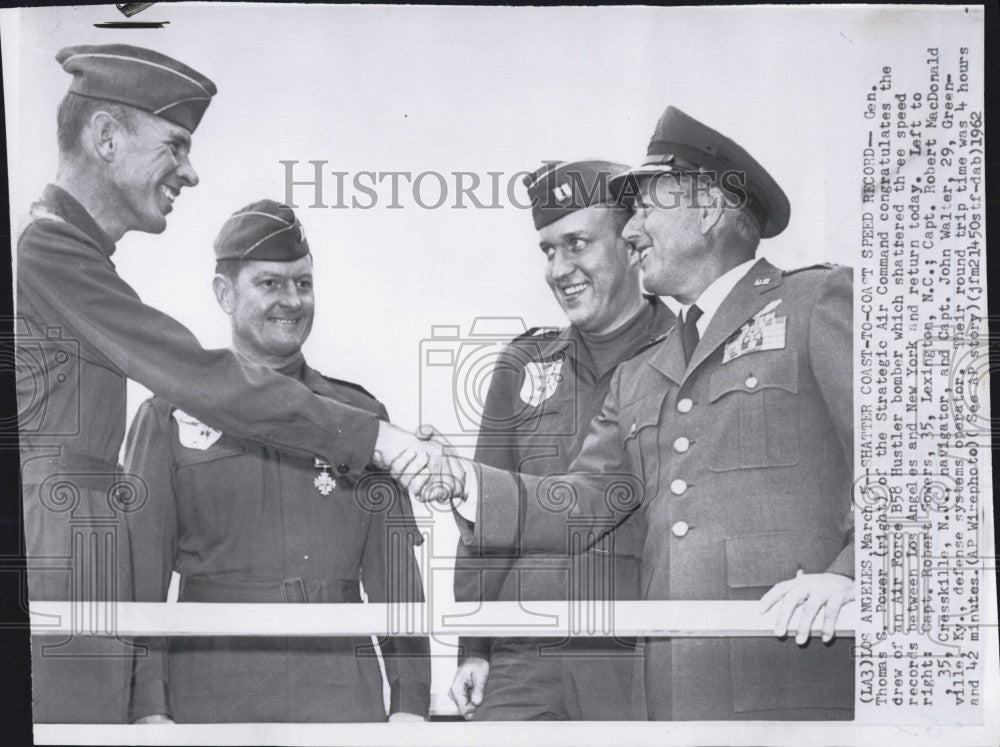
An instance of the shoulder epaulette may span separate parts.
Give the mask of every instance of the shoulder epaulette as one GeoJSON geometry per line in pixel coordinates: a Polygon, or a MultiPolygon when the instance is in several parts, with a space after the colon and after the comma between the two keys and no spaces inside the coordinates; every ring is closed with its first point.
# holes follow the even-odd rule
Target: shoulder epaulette
{"type": "Polygon", "coordinates": [[[561,328],[555,327],[549,327],[540,326],[533,327],[513,339],[512,342],[516,342],[527,339],[543,339],[556,337],[562,332],[561,328]]]}
{"type": "Polygon", "coordinates": [[[781,271],[784,276],[788,276],[805,271],[814,270],[832,270],[841,266],[833,263],[819,263],[811,265],[781,271]]]}
{"type": "Polygon", "coordinates": [[[676,326],[676,324],[672,326],[665,332],[655,337],[648,340],[640,345],[633,353],[630,357],[633,358],[662,342],[672,333],[676,326]]]}
{"type": "Polygon", "coordinates": [[[355,383],[330,377],[323,374],[320,374],[322,378],[332,383],[346,387],[357,391],[369,398],[377,402],[377,398],[362,386],[355,383]]]}

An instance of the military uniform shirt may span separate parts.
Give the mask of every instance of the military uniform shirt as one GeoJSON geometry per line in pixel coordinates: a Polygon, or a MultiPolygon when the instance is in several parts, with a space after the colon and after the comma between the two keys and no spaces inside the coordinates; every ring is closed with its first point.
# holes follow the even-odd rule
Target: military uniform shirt
{"type": "MultiPolygon", "coordinates": [[[[126,466],[149,486],[148,505],[128,515],[133,540],[136,598],[140,601],[165,601],[172,570],[181,574],[179,602],[360,602],[359,580],[371,602],[423,602],[420,574],[412,549],[420,540],[406,493],[383,473],[368,472],[355,483],[309,458],[293,456],[207,428],[157,397],[143,404],[129,433],[126,466]]],[[[162,713],[181,721],[384,721],[381,679],[369,638],[171,638],[167,663],[163,662],[163,642],[152,646],[151,656],[137,659],[131,719],[162,713]]],[[[428,711],[430,675],[427,638],[387,638],[381,644],[391,691],[391,709],[424,715],[428,711]]],[[[284,369],[319,395],[388,418],[382,405],[358,388],[320,376],[300,359],[284,369]]]]}
{"type": "MultiPolygon", "coordinates": [[[[674,314],[659,299],[649,296],[640,311],[611,339],[587,339],[573,327],[542,334],[526,334],[507,347],[496,364],[485,404],[475,460],[499,469],[538,476],[557,475],[566,471],[582,446],[591,418],[599,413],[616,365],[633,355],[639,347],[666,331],[674,322],[674,314]],[[610,348],[594,357],[590,349],[596,345],[610,348]]],[[[644,527],[642,516],[633,516],[595,549],[572,556],[534,552],[522,558],[508,553],[477,553],[464,543],[459,543],[455,575],[455,594],[458,601],[499,601],[623,598],[638,598],[638,559],[641,555],[644,527]]],[[[489,658],[490,638],[462,638],[465,654],[489,658]]]]}

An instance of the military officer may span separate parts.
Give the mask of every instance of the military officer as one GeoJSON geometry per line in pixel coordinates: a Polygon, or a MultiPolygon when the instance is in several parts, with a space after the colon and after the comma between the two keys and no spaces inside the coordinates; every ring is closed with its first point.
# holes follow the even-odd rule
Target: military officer
{"type": "Polygon", "coordinates": [[[519,544],[523,551],[561,549],[567,541],[566,521],[601,532],[610,517],[618,521],[639,508],[649,524],[642,560],[642,597],[650,600],[762,599],[761,609],[774,608],[776,638],[647,639],[645,653],[647,706],[652,719],[851,719],[853,712],[853,665],[849,640],[831,641],[840,607],[853,598],[853,540],[850,493],[853,460],[852,323],[852,277],[850,269],[822,266],[786,272],[755,256],[759,240],[779,234],[789,222],[790,203],[772,176],[737,143],[670,106],[658,123],[643,166],[615,182],[621,194],[636,199],[636,212],[622,233],[640,252],[646,289],[680,301],[682,319],[666,335],[617,368],[605,403],[568,475],[543,480],[478,466],[478,497],[459,507],[475,522],[476,542],[497,549],[519,544]],[[784,637],[793,611],[801,606],[802,619],[793,639],[784,637]],[[814,620],[821,620],[824,641],[808,638],[814,620]],[[551,498],[568,485],[575,499],[561,503],[551,498]]]}
{"type": "MultiPolygon", "coordinates": [[[[122,44],[63,48],[56,59],[74,79],[58,110],[59,165],[55,182],[46,188],[17,244],[17,381],[26,551],[29,561],[29,594],[32,600],[127,600],[131,598],[128,538],[121,517],[127,510],[141,510],[142,486],[123,477],[115,462],[125,433],[126,378],[132,378],[200,420],[231,434],[304,456],[325,458],[343,478],[357,479],[374,456],[397,452],[417,440],[378,420],[377,413],[316,394],[300,380],[242,360],[231,351],[203,349],[188,330],[168,316],[146,306],[116,272],[111,259],[116,241],[129,231],[161,233],[180,191],[199,182],[188,156],[193,134],[217,89],[211,80],[181,62],[147,49],[122,44]],[[114,547],[114,553],[88,549],[114,547]]],[[[132,649],[115,638],[75,638],[55,642],[50,636],[31,642],[35,722],[121,722],[126,718],[132,649]]]]}
{"type": "MultiPolygon", "coordinates": [[[[484,409],[475,460],[501,469],[541,476],[565,471],[580,450],[589,420],[599,412],[615,368],[641,345],[665,332],[675,315],[656,296],[642,297],[638,254],[619,236],[632,211],[609,200],[608,179],[628,171],[624,165],[594,160],[547,164],[526,179],[539,243],[546,258],[545,279],[571,324],[563,330],[528,331],[503,351],[495,365],[484,409]]],[[[610,638],[579,638],[566,641],[510,638],[465,638],[451,693],[464,716],[477,720],[554,718],[563,719],[617,720],[634,718],[632,677],[636,662],[632,643],[610,638]]],[[[458,601],[600,600],[638,598],[638,562],[644,536],[642,517],[636,514],[587,552],[571,555],[482,554],[460,541],[455,570],[455,594],[458,601]]]]}
{"type": "MultiPolygon", "coordinates": [[[[409,497],[385,474],[369,472],[353,486],[322,460],[282,454],[275,449],[210,428],[158,396],[143,403],[129,432],[126,467],[148,485],[149,497],[145,509],[130,514],[136,600],[165,602],[172,570],[181,574],[179,602],[361,603],[359,581],[370,601],[423,602],[420,574],[411,546],[421,539],[409,512],[409,497]]],[[[178,638],[170,639],[165,662],[162,642],[153,642],[151,658],[137,657],[131,715],[134,720],[166,715],[179,722],[385,721],[380,671],[369,638],[178,638]]],[[[310,334],[314,311],[312,256],[300,222],[289,207],[265,199],[238,210],[224,224],[214,246],[218,272],[213,283],[216,298],[231,320],[233,350],[245,359],[300,381],[316,394],[387,418],[384,407],[360,386],[322,376],[306,364],[300,348],[310,334]]],[[[386,638],[381,645],[391,692],[392,719],[427,716],[430,680],[427,638],[386,638]]]]}

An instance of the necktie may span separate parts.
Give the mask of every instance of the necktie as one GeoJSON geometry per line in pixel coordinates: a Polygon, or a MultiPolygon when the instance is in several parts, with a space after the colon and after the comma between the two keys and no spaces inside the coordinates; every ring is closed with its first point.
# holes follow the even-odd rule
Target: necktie
{"type": "Polygon", "coordinates": [[[690,361],[697,346],[700,338],[696,324],[703,312],[695,303],[687,311],[684,317],[681,328],[681,335],[685,358],[686,363],[690,361]]]}

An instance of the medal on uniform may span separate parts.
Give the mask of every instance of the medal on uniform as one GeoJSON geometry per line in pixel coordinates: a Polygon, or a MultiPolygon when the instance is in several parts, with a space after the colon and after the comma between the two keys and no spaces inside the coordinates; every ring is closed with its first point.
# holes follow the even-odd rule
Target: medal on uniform
{"type": "Polygon", "coordinates": [[[320,494],[325,497],[331,493],[336,486],[336,481],[329,472],[330,464],[324,460],[319,458],[315,458],[314,467],[323,470],[314,478],[314,485],[320,494]]]}
{"type": "Polygon", "coordinates": [[[777,299],[763,308],[745,324],[727,341],[724,352],[723,364],[748,353],[770,350],[783,349],[786,343],[786,323],[787,317],[777,315],[776,307],[781,303],[781,299],[777,299]]]}

